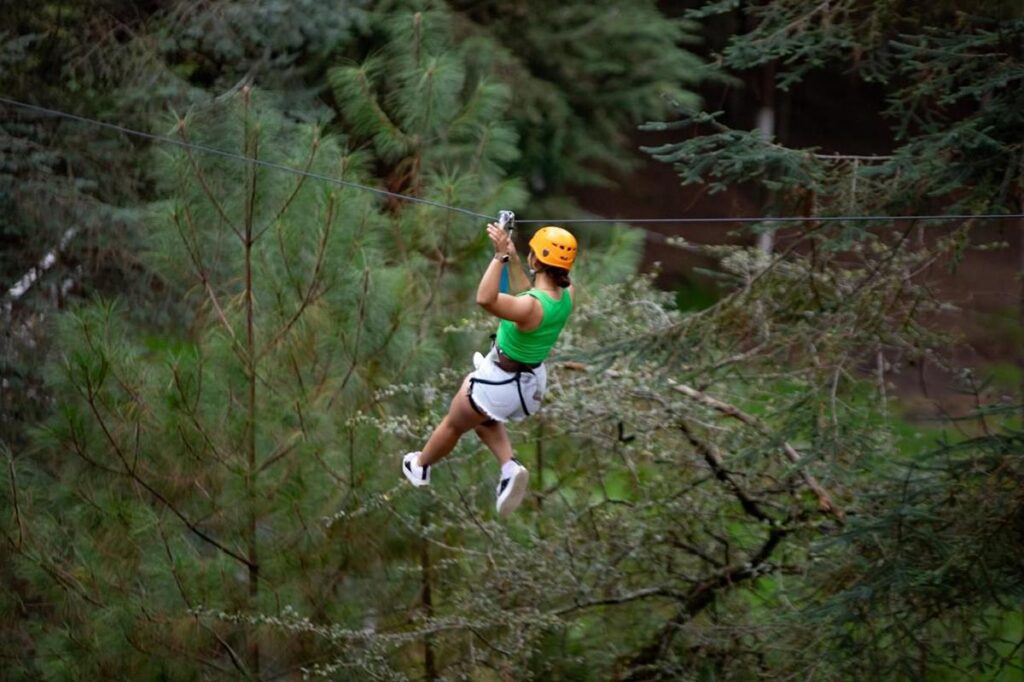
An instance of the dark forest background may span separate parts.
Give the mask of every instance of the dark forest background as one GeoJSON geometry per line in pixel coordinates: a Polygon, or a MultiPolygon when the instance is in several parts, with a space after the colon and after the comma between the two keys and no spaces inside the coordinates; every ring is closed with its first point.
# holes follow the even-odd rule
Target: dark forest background
{"type": "Polygon", "coordinates": [[[1024,680],[1024,11],[1019,2],[710,1],[652,2],[237,0],[0,2],[0,678],[14,680],[170,679],[1024,680]],[[425,490],[403,485],[397,465],[438,422],[474,351],[485,348],[494,323],[472,301],[488,253],[483,221],[436,205],[566,225],[581,239],[578,307],[553,356],[545,411],[510,430],[519,457],[531,470],[531,493],[512,519],[492,513],[496,469],[482,445],[467,437],[425,490]],[[792,221],[640,223],[629,219],[794,216],[792,221]],[[144,132],[146,137],[17,105],[22,102],[144,132]],[[432,201],[427,205],[374,194],[354,184],[432,201]]]}

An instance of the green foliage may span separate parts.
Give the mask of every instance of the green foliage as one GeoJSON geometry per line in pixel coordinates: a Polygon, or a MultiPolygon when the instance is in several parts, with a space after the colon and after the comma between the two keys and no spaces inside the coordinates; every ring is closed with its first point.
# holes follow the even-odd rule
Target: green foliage
{"type": "MultiPolygon", "coordinates": [[[[197,669],[185,664],[168,672],[174,650],[188,650],[197,663],[218,660],[240,672],[260,668],[261,637],[205,623],[197,631],[192,607],[265,610],[283,603],[309,606],[327,617],[345,619],[353,604],[335,609],[318,595],[341,588],[332,565],[352,570],[375,555],[362,547],[353,561],[351,550],[332,541],[318,520],[362,495],[376,438],[352,421],[375,404],[374,391],[397,377],[412,377],[437,360],[437,347],[416,330],[428,291],[416,285],[417,262],[399,267],[382,245],[380,235],[392,225],[368,193],[298,178],[288,179],[259,165],[229,164],[225,159],[166,149],[160,160],[160,184],[169,199],[154,206],[147,260],[169,288],[185,293],[192,320],[187,334],[172,343],[144,343],[116,305],[91,305],[61,319],[60,346],[69,349],[52,375],[52,389],[66,398],[40,441],[40,456],[24,465],[54,478],[46,487],[31,485],[24,517],[32,520],[32,541],[15,564],[34,592],[51,594],[51,571],[78,575],[64,637],[51,637],[41,661],[74,655],[73,676],[91,676],[111,667],[145,678],[163,675],[192,677],[197,669]],[[48,520],[46,509],[60,509],[59,516],[48,520]],[[89,643],[85,651],[73,652],[77,642],[89,643]]],[[[206,145],[213,140],[265,161],[297,165],[348,180],[362,181],[363,160],[309,126],[291,122],[247,92],[197,111],[174,128],[178,135],[206,145]]],[[[289,648],[262,643],[262,666],[273,671],[290,661],[289,648]]],[[[358,599],[374,599],[377,593],[357,589],[358,599]]]]}
{"type": "MultiPolygon", "coordinates": [[[[742,679],[754,668],[780,678],[818,664],[823,643],[792,604],[807,605],[826,592],[834,560],[832,538],[847,538],[843,526],[820,510],[821,499],[803,486],[806,473],[817,478],[850,519],[876,519],[882,497],[861,497],[878,478],[874,463],[894,459],[885,393],[855,375],[858,356],[882,346],[896,357],[913,358],[942,342],[916,321],[935,305],[925,288],[905,279],[904,271],[955,250],[955,239],[939,245],[940,252],[910,246],[897,235],[858,246],[857,263],[839,266],[838,255],[763,263],[757,252],[732,246],[708,249],[739,286],[704,311],[680,312],[672,308],[669,294],[652,290],[649,279],[585,288],[551,367],[551,393],[544,411],[513,431],[513,441],[538,482],[527,511],[499,526],[489,515],[493,481],[474,441],[462,443],[451,466],[437,468],[429,497],[429,524],[423,525],[422,509],[403,505],[422,491],[381,494],[334,518],[334,524],[358,529],[376,518],[391,518],[427,541],[433,594],[444,594],[410,623],[377,623],[370,632],[312,621],[303,611],[276,616],[230,613],[228,620],[306,634],[323,642],[335,657],[313,671],[327,678],[349,669],[382,676],[405,674],[420,645],[430,647],[434,669],[445,676],[472,675],[491,667],[509,676],[584,675],[584,679],[700,677],[742,679]],[[696,385],[732,406],[724,410],[680,393],[680,385],[696,385]],[[751,423],[723,419],[737,408],[754,417],[751,423]],[[799,464],[783,456],[784,443],[804,454],[799,464]],[[879,310],[880,297],[892,303],[879,310]]],[[[384,400],[443,390],[444,377],[401,388],[384,400]]],[[[368,421],[380,431],[393,430],[393,416],[368,421]]],[[[491,324],[482,320],[463,329],[484,332],[491,324]]],[[[826,663],[828,671],[842,671],[843,660],[826,663]]],[[[445,407],[440,401],[430,406],[435,420],[445,407]]],[[[807,240],[829,237],[811,232],[807,240]]]]}
{"type": "Polygon", "coordinates": [[[265,88],[301,90],[307,78],[316,80],[332,55],[352,42],[368,19],[365,2],[306,0],[291,1],[273,0],[227,0],[198,6],[189,2],[175,2],[157,18],[155,36],[160,50],[182,75],[189,80],[219,89],[233,86],[242,78],[252,79],[265,88]]]}
{"type": "Polygon", "coordinates": [[[675,301],[678,308],[683,311],[703,309],[712,306],[717,299],[717,296],[712,289],[698,281],[684,281],[681,285],[677,287],[675,301]]]}
{"type": "Polygon", "coordinates": [[[699,41],[695,23],[665,17],[651,0],[631,0],[627,2],[549,3],[540,1],[479,3],[454,2],[440,3],[394,3],[399,6],[438,12],[444,25],[455,27],[466,55],[468,72],[478,78],[491,78],[506,84],[514,97],[509,115],[519,135],[521,156],[513,171],[528,181],[533,194],[557,195],[571,185],[607,182],[610,171],[627,169],[632,166],[628,130],[646,116],[667,110],[667,101],[674,100],[696,106],[698,99],[691,89],[714,73],[684,45],[699,41]]]}
{"type": "MultiPolygon", "coordinates": [[[[398,456],[423,442],[495,321],[468,312],[485,246],[477,223],[429,206],[406,204],[253,164],[166,147],[133,151],[117,139],[23,117],[5,119],[4,204],[18,249],[40,234],[36,257],[72,215],[84,223],[103,269],[121,252],[132,277],[110,278],[99,296],[58,317],[41,305],[33,333],[51,335],[56,351],[4,352],[4,383],[39,392],[32,446],[0,447],[1,621],[5,676],[15,679],[172,679],[309,676],[339,679],[847,679],[940,679],[1006,675],[1020,646],[1020,555],[1020,408],[988,405],[937,443],[897,421],[888,378],[893,366],[943,362],[948,341],[924,323],[943,308],[918,273],[957,262],[969,244],[966,229],[937,240],[812,220],[839,212],[913,210],[925,199],[950,210],[1006,210],[1020,200],[1020,22],[948,17],[946,6],[771,3],[745,5],[754,30],[729,42],[722,63],[740,69],[782,59],[783,83],[840,59],[887,86],[898,147],[890,159],[827,158],[723,127],[715,115],[696,113],[691,88],[710,71],[681,45],[694,39],[696,23],[664,19],[653,3],[387,3],[367,12],[358,4],[231,0],[174,4],[123,23],[128,7],[111,1],[92,14],[80,3],[18,7],[0,52],[3,83],[50,97],[66,89],[70,109],[137,120],[163,134],[280,164],[490,213],[505,207],[563,216],[574,209],[559,190],[627,166],[628,126],[680,106],[688,119],[650,127],[676,131],[697,122],[712,134],[655,150],[691,183],[757,182],[774,194],[773,209],[808,213],[780,258],[737,246],[708,248],[721,296],[683,300],[634,277],[643,235],[619,226],[581,227],[577,309],[553,356],[546,410],[511,431],[519,456],[531,469],[531,494],[519,515],[499,523],[493,515],[495,465],[471,435],[434,475],[434,487],[414,491],[397,476],[398,456]],[[178,304],[141,305],[139,288],[178,304]],[[45,365],[45,387],[25,370],[45,365]],[[252,90],[252,78],[284,92],[252,90]]],[[[726,1],[704,7],[694,17],[738,9],[726,1]]]]}
{"type": "Polygon", "coordinates": [[[1024,173],[1020,170],[1024,151],[1021,134],[1024,129],[1024,51],[1024,18],[994,26],[979,21],[970,31],[941,27],[894,44],[902,65],[901,74],[908,84],[892,93],[889,114],[897,121],[896,138],[906,141],[889,167],[883,167],[890,181],[899,177],[901,183],[918,190],[924,196],[950,200],[970,209],[1020,210],[1024,189],[1024,173]]]}
{"type": "MultiPolygon", "coordinates": [[[[39,373],[50,347],[48,315],[73,294],[120,290],[132,293],[136,302],[161,300],[137,270],[136,215],[121,208],[138,200],[141,185],[136,152],[108,134],[97,136],[84,127],[4,105],[0,109],[0,274],[0,442],[19,450],[27,446],[26,428],[44,418],[51,404],[39,373]]],[[[7,3],[4,8],[4,31],[0,33],[0,89],[6,97],[96,115],[112,106],[108,94],[97,89],[116,88],[120,72],[129,68],[122,56],[103,53],[102,61],[90,48],[106,34],[102,16],[134,3],[7,3]],[[79,87],[86,78],[94,87],[79,87]]]]}
{"type": "MultiPolygon", "coordinates": [[[[476,224],[429,207],[381,203],[367,194],[228,160],[165,147],[135,149],[121,138],[82,127],[11,115],[9,197],[55,226],[46,234],[23,219],[15,227],[51,247],[67,206],[88,228],[85,240],[104,280],[88,268],[80,292],[117,292],[117,299],[97,297],[56,320],[48,303],[37,323],[58,349],[50,361],[24,359],[47,368],[39,400],[55,407],[27,448],[10,455],[3,476],[3,540],[11,558],[4,566],[4,656],[16,651],[13,679],[109,677],[176,679],[282,674],[335,653],[316,638],[236,625],[219,612],[278,619],[293,610],[352,631],[400,630],[425,607],[417,598],[428,570],[421,547],[429,502],[393,498],[394,470],[380,459],[422,441],[458,379],[445,367],[481,345],[485,335],[437,331],[469,303],[483,241],[476,224]],[[338,514],[362,522],[324,523],[338,514]]],[[[274,162],[489,212],[526,203],[524,185],[507,171],[528,168],[508,115],[513,92],[476,29],[465,35],[466,17],[440,6],[418,14],[400,8],[368,18],[357,8],[326,3],[220,2],[175,4],[153,15],[111,2],[94,15],[78,4],[20,8],[26,28],[6,45],[4,81],[22,80],[12,95],[166,134],[274,162]],[[310,95],[330,84],[339,115],[326,132],[307,122],[329,120],[330,112],[310,95]],[[374,56],[356,66],[324,71],[367,45],[374,56]],[[250,78],[289,90],[287,94],[254,92],[244,85],[250,78]],[[359,70],[366,89],[351,88],[359,70]],[[189,111],[171,121],[167,109],[189,111]]],[[[624,230],[595,230],[590,240],[611,246],[582,260],[580,272],[595,282],[625,278],[637,263],[641,236],[624,230]]],[[[597,106],[582,100],[563,119],[579,124],[591,110],[610,120],[591,141],[621,151],[621,140],[604,139],[632,117],[614,108],[633,101],[621,98],[597,106]]],[[[366,637],[348,654],[372,671],[384,667],[385,635],[366,637]]],[[[675,59],[677,29],[650,24],[647,29],[675,59]]],[[[573,145],[543,155],[547,163],[594,157],[573,145]]],[[[622,32],[612,48],[621,71],[629,32],[622,32]]],[[[477,503],[485,509],[492,471],[488,467],[477,503]]],[[[653,22],[659,15],[646,5],[642,15],[653,22]]],[[[12,273],[30,258],[11,260],[12,273]]],[[[520,77],[534,79],[517,61],[520,77]]]]}
{"type": "Polygon", "coordinates": [[[377,157],[392,169],[388,183],[392,189],[430,196],[449,204],[472,205],[495,214],[499,206],[516,206],[526,198],[521,185],[504,178],[505,170],[518,156],[516,133],[502,117],[510,102],[509,89],[482,76],[468,78],[468,48],[453,46],[445,12],[435,11],[390,14],[384,28],[388,37],[385,50],[361,63],[331,68],[327,77],[345,123],[358,141],[369,140],[377,157]],[[478,178],[478,187],[469,188],[457,180],[462,173],[478,178]]]}
{"type": "MultiPolygon", "coordinates": [[[[1024,134],[1020,81],[1024,59],[1019,9],[990,2],[977,9],[988,17],[953,15],[948,7],[848,2],[817,4],[780,2],[743,5],[751,30],[731,37],[720,58],[736,70],[774,63],[783,89],[799,81],[811,70],[839,63],[886,88],[894,141],[892,155],[875,158],[820,154],[814,149],[789,149],[751,132],[729,129],[713,114],[687,114],[681,122],[647,124],[653,130],[684,130],[695,124],[706,134],[646,150],[674,166],[685,184],[703,184],[717,191],[740,182],[756,182],[770,192],[769,210],[809,215],[782,256],[750,265],[744,274],[723,263],[742,292],[773,271],[792,272],[791,250],[810,240],[812,265],[804,287],[749,298],[744,314],[732,320],[749,338],[733,347],[758,356],[780,352],[778,367],[793,380],[777,383],[749,409],[763,419],[797,428],[797,415],[827,394],[829,407],[818,420],[841,403],[853,408],[862,396],[842,394],[842,384],[853,377],[840,368],[852,358],[877,375],[882,410],[832,419],[835,435],[805,431],[801,438],[825,462],[839,464],[827,478],[854,494],[848,526],[804,546],[810,560],[783,592],[779,584],[762,585],[756,593],[765,606],[751,612],[753,632],[781,632],[771,640],[754,633],[742,645],[760,657],[764,677],[815,674],[823,678],[942,679],[983,675],[994,680],[1015,666],[1008,652],[1019,647],[1019,638],[990,646],[992,634],[1019,596],[1019,537],[1013,536],[1019,505],[1019,467],[1013,454],[1019,441],[1018,406],[986,405],[974,380],[966,386],[982,409],[971,421],[954,425],[965,434],[921,453],[896,439],[885,405],[887,368],[926,358],[952,370],[941,342],[912,321],[930,295],[925,289],[908,290],[904,313],[895,312],[894,283],[872,281],[905,256],[916,225],[905,223],[887,239],[878,240],[883,227],[829,222],[828,215],[966,212],[1019,212],[1022,195],[1021,157],[1024,134]],[[896,315],[889,323],[870,313],[863,319],[849,307],[864,289],[881,286],[870,300],[879,316],[896,315]],[[833,261],[837,254],[864,260],[867,277],[850,289],[849,269],[833,261]],[[800,376],[812,367],[835,369],[832,383],[800,376]],[[807,339],[810,356],[799,353],[790,340],[807,339]],[[792,298],[801,289],[808,300],[792,298]]],[[[970,222],[938,239],[948,267],[955,268],[970,243],[970,222]]],[[[728,678],[732,661],[745,655],[722,641],[715,674],[728,678]]],[[[922,253],[898,265],[922,280],[932,256],[922,253]]],[[[713,3],[691,16],[709,16],[737,9],[738,3],[713,3]]],[[[643,347],[678,350],[662,334],[643,347]]],[[[731,600],[727,612],[735,617],[741,606],[731,600]]],[[[671,657],[654,659],[666,671],[671,657]]]]}
{"type": "Polygon", "coordinates": [[[959,3],[944,1],[924,4],[897,0],[882,2],[858,0],[818,3],[791,0],[740,3],[736,0],[708,2],[686,14],[693,19],[698,20],[739,11],[745,16],[749,29],[729,36],[721,57],[727,67],[743,70],[771,63],[777,64],[779,87],[786,89],[801,81],[811,71],[828,67],[852,70],[867,81],[889,82],[902,67],[902,56],[893,43],[903,36],[918,34],[934,26],[967,26],[978,23],[997,22],[1020,18],[1020,5],[1002,0],[987,0],[972,4],[969,14],[959,3]]]}
{"type": "Polygon", "coordinates": [[[710,126],[719,132],[689,138],[681,142],[642,148],[657,160],[674,165],[684,185],[705,184],[712,193],[723,191],[734,183],[756,182],[767,190],[784,196],[803,193],[808,187],[821,187],[825,179],[825,164],[814,157],[810,150],[793,150],[762,140],[757,130],[743,131],[729,129],[717,121],[719,114],[695,113],[678,121],[645,123],[640,129],[652,131],[681,130],[694,126],[710,126]]]}
{"type": "MultiPolygon", "coordinates": [[[[1006,423],[995,435],[963,438],[903,462],[877,464],[880,484],[864,498],[865,512],[827,551],[834,558],[815,584],[827,597],[813,615],[835,628],[837,666],[848,671],[863,670],[865,659],[871,662],[872,677],[919,680],[927,671],[947,669],[962,674],[982,675],[997,680],[1000,673],[1016,668],[1011,651],[1017,639],[992,639],[999,623],[1020,599],[1020,489],[1023,472],[1019,456],[1022,434],[1006,423]],[[928,652],[924,657],[907,657],[903,652],[916,650],[928,652]]],[[[981,419],[1000,421],[999,414],[981,419]]]]}
{"type": "MultiPolygon", "coordinates": [[[[711,128],[709,133],[646,150],[658,159],[673,164],[685,184],[705,184],[717,192],[732,184],[755,181],[772,193],[772,208],[811,215],[917,212],[923,199],[945,207],[950,212],[1016,212],[1024,193],[1020,162],[1024,127],[1022,89],[1016,86],[1024,75],[1024,54],[1020,49],[1024,27],[1018,10],[1011,20],[1000,20],[1000,3],[991,3],[992,16],[951,17],[944,6],[929,6],[907,16],[894,5],[851,2],[837,4],[769,3],[746,6],[755,28],[733,37],[721,56],[727,66],[744,69],[778,60],[783,71],[780,87],[799,81],[807,71],[837,59],[868,71],[861,76],[879,81],[886,88],[895,145],[891,156],[872,158],[817,154],[815,149],[791,149],[759,137],[756,131],[733,130],[719,123],[717,115],[685,112],[681,121],[647,123],[645,130],[711,128]]],[[[732,6],[711,5],[707,14],[728,10],[732,6]]]]}

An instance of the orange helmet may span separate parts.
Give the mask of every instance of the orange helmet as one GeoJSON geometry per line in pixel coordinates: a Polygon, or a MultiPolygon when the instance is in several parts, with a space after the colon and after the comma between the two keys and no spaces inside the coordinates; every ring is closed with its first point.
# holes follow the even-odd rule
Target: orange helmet
{"type": "Polygon", "coordinates": [[[577,241],[571,233],[563,228],[554,226],[540,227],[528,243],[539,262],[567,270],[571,269],[577,253],[577,241]]]}

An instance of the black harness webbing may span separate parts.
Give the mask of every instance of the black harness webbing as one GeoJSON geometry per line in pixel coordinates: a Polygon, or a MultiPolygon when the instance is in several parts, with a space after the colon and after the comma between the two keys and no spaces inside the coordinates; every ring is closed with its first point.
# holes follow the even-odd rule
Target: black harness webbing
{"type": "Polygon", "coordinates": [[[534,374],[531,370],[516,371],[513,376],[508,379],[500,381],[496,381],[481,379],[470,377],[470,382],[469,393],[471,404],[476,407],[475,401],[472,400],[472,390],[475,383],[494,386],[501,386],[515,383],[519,400],[525,416],[530,416],[523,394],[520,382],[520,378],[523,373],[527,373],[534,374]]]}

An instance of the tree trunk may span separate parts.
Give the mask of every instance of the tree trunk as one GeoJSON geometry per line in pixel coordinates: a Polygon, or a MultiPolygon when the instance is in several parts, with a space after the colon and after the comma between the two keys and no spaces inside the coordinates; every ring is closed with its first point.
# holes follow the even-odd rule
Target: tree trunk
{"type": "MultiPolygon", "coordinates": [[[[425,538],[421,540],[421,603],[426,621],[429,622],[433,615],[432,600],[432,569],[428,542],[425,538]]],[[[432,639],[431,635],[426,634],[423,641],[424,651],[424,674],[426,680],[434,680],[438,677],[435,663],[432,639]]],[[[425,510],[420,515],[420,527],[425,529],[428,524],[428,516],[425,510]]]]}
{"type": "Polygon", "coordinates": [[[24,296],[41,277],[58,262],[59,257],[67,248],[78,232],[78,228],[72,227],[65,230],[62,237],[57,246],[45,254],[36,265],[28,270],[6,293],[4,305],[5,312],[9,315],[14,303],[24,296]]]}
{"type": "MultiPolygon", "coordinates": [[[[256,362],[252,250],[254,239],[254,212],[256,192],[256,169],[254,164],[250,163],[247,170],[247,196],[244,215],[244,258],[246,334],[246,363],[247,397],[245,435],[246,463],[246,479],[245,483],[247,515],[248,590],[251,608],[255,608],[259,592],[259,578],[257,537],[256,533],[257,517],[255,488],[256,464],[256,362]]],[[[255,158],[258,152],[257,145],[249,125],[249,107],[251,103],[247,87],[245,93],[246,116],[244,145],[247,157],[255,158]]],[[[253,632],[248,646],[250,670],[258,677],[260,669],[260,650],[258,636],[253,632]]]]}
{"type": "Polygon", "coordinates": [[[536,441],[536,477],[538,489],[540,493],[537,498],[538,511],[543,505],[543,494],[544,490],[543,485],[544,458],[543,455],[544,432],[543,421],[538,420],[536,441]]]}
{"type": "MultiPolygon", "coordinates": [[[[1018,246],[1019,262],[1018,285],[1019,289],[1018,312],[1018,324],[1020,333],[1024,333],[1024,218],[1017,218],[1019,242],[1018,246]]],[[[1017,342],[1017,365],[1019,372],[1019,398],[1021,406],[1022,423],[1024,420],[1024,343],[1017,342]]],[[[1024,213],[1024,190],[1022,190],[1018,199],[1018,209],[1020,213],[1024,213]]]]}
{"type": "MultiPolygon", "coordinates": [[[[769,142],[774,136],[776,126],[775,87],[775,72],[774,63],[765,65],[762,71],[762,89],[761,104],[757,113],[757,128],[761,139],[769,142]]],[[[774,247],[774,232],[766,231],[758,235],[757,245],[759,250],[766,254],[771,254],[774,247]]]]}

